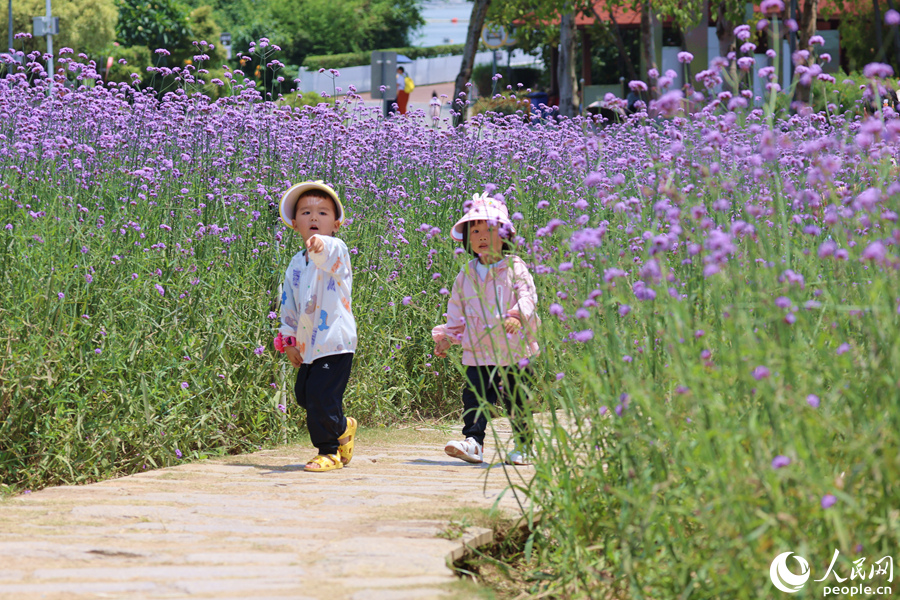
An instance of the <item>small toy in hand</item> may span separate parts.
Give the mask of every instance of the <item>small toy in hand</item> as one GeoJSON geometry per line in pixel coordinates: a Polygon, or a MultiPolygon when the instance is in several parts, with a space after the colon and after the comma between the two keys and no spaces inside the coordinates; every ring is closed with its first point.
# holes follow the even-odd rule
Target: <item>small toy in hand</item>
{"type": "Polygon", "coordinates": [[[281,331],[274,339],[273,343],[276,350],[280,353],[286,353],[286,346],[296,346],[296,339],[291,336],[287,337],[283,337],[281,331]]]}

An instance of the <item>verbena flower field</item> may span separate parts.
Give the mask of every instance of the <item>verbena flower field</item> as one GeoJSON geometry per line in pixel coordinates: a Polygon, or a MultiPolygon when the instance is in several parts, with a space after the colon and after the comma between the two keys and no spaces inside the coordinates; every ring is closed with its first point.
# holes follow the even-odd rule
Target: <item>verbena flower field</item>
{"type": "MultiPolygon", "coordinates": [[[[541,377],[535,409],[553,416],[549,428],[538,440],[535,478],[522,492],[543,511],[526,549],[543,567],[534,591],[622,598],[757,598],[774,596],[768,565],[788,549],[808,559],[814,580],[824,575],[837,548],[834,573],[847,578],[859,557],[872,562],[900,548],[900,284],[899,118],[890,108],[864,119],[834,112],[790,114],[715,94],[689,114],[676,93],[654,106],[668,117],[639,114],[618,126],[583,118],[533,123],[526,117],[479,117],[460,128],[431,129],[423,114],[384,119],[353,101],[298,110],[265,100],[262,92],[227,78],[216,102],[198,93],[191,70],[170,73],[174,87],[162,96],[124,84],[105,84],[63,49],[57,61],[77,86],[56,84],[51,94],[34,55],[0,82],[0,345],[0,480],[6,491],[107,478],[214,454],[243,452],[297,438],[304,414],[293,404],[289,363],[272,349],[278,284],[299,239],[277,219],[279,193],[302,179],[324,179],[341,193],[350,218],[340,234],[354,254],[354,300],[361,338],[345,407],[366,426],[389,425],[411,418],[459,415],[459,359],[435,360],[429,331],[446,309],[446,292],[464,260],[448,233],[471,194],[486,191],[507,202],[518,226],[517,252],[533,269],[541,300],[541,355],[532,363],[541,377]]],[[[808,582],[804,598],[835,582],[808,582]]]]}

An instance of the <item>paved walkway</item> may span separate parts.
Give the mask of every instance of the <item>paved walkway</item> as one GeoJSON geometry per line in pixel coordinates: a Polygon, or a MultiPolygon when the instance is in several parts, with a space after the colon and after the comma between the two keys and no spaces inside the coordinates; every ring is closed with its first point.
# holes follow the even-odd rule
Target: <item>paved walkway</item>
{"type": "MultiPolygon", "coordinates": [[[[305,473],[301,466],[312,453],[308,447],[289,447],[181,465],[85,486],[53,487],[0,502],[0,600],[109,598],[132,599],[216,598],[233,600],[306,599],[353,600],[467,598],[447,562],[462,555],[464,541],[476,544],[490,541],[490,529],[468,526],[462,539],[447,539],[440,534],[455,530],[453,522],[477,522],[478,509],[489,509],[497,502],[507,516],[514,517],[519,510],[511,493],[502,493],[508,484],[501,466],[470,465],[443,455],[442,444],[460,434],[428,430],[391,434],[408,442],[368,443],[366,430],[361,430],[353,462],[344,469],[328,473],[305,473]]],[[[529,477],[533,469],[521,467],[510,476],[529,477]]],[[[503,422],[497,428],[508,437],[508,426],[503,422]]],[[[498,458],[489,445],[485,458],[498,458]]]]}

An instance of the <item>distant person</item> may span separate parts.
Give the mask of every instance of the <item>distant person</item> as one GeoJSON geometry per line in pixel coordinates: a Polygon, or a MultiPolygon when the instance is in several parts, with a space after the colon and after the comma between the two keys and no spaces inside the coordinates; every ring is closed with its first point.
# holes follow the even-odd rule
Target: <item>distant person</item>
{"type": "Polygon", "coordinates": [[[274,346],[279,352],[283,352],[298,371],[294,389],[297,401],[307,412],[307,426],[312,443],[319,453],[305,464],[304,471],[321,472],[339,469],[351,461],[357,428],[356,420],[343,414],[343,397],[350,375],[357,339],[356,321],[351,309],[352,274],[349,251],[345,243],[335,236],[344,219],[343,207],[336,192],[321,181],[308,181],[293,186],[284,193],[280,205],[281,220],[302,237],[302,249],[293,256],[286,271],[283,285],[280,312],[281,325],[274,346]]]}
{"type": "Polygon", "coordinates": [[[514,448],[503,459],[510,465],[528,465],[531,461],[532,434],[529,427],[530,409],[529,390],[534,384],[534,374],[528,362],[540,351],[534,335],[541,322],[536,310],[537,294],[532,275],[524,261],[511,253],[515,229],[509,217],[506,205],[485,193],[474,197],[470,208],[452,228],[451,236],[476,258],[466,264],[456,278],[449,297],[446,322],[433,328],[432,335],[435,342],[434,356],[444,358],[451,344],[461,344],[467,380],[462,396],[465,441],[448,441],[444,450],[447,455],[475,464],[483,462],[483,450],[489,409],[484,402],[494,405],[501,401],[508,415],[513,431],[514,448]]]}
{"type": "Polygon", "coordinates": [[[406,75],[403,67],[397,67],[397,101],[398,109],[401,114],[406,114],[409,97],[415,86],[413,80],[407,75],[406,75]]]}
{"type": "Polygon", "coordinates": [[[432,91],[432,96],[429,107],[429,114],[433,122],[433,127],[437,127],[441,114],[441,102],[438,96],[436,91],[432,91]]]}
{"type": "Polygon", "coordinates": [[[636,104],[641,98],[637,91],[633,89],[630,89],[626,97],[627,107],[627,114],[632,114],[637,111],[636,104]]]}

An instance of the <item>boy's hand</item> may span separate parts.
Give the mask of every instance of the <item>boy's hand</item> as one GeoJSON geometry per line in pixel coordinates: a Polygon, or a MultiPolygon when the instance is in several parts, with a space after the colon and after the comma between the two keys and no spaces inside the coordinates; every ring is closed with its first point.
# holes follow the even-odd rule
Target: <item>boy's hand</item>
{"type": "Polygon", "coordinates": [[[435,343],[434,356],[441,358],[447,358],[446,351],[450,348],[451,344],[449,340],[444,338],[439,341],[435,343]]]}
{"type": "Polygon", "coordinates": [[[287,346],[285,349],[287,356],[291,363],[294,368],[299,368],[303,365],[302,355],[296,347],[292,346],[287,346]]]}
{"type": "Polygon", "coordinates": [[[507,334],[513,334],[519,331],[521,327],[521,322],[518,318],[514,317],[507,317],[504,321],[504,327],[507,334]]]}
{"type": "Polygon", "coordinates": [[[309,252],[314,253],[320,253],[324,251],[324,242],[320,239],[318,235],[313,235],[306,241],[306,245],[309,252]]]}

